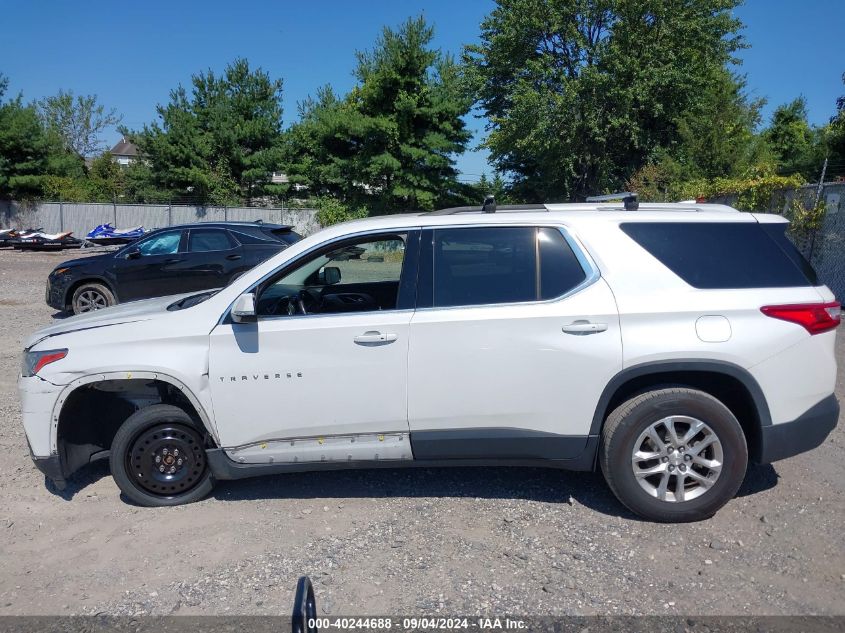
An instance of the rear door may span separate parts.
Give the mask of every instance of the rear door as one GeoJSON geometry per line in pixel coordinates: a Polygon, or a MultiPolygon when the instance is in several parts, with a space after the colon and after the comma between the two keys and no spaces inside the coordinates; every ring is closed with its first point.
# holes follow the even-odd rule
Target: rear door
{"type": "Polygon", "coordinates": [[[506,226],[474,227],[426,230],[422,239],[417,311],[412,319],[409,355],[409,421],[414,455],[418,459],[484,458],[491,459],[577,458],[585,447],[596,405],[608,380],[621,369],[622,355],[618,314],[612,293],[582,249],[563,227],[506,226]]]}
{"type": "Polygon", "coordinates": [[[182,265],[185,258],[182,229],[160,232],[139,241],[122,250],[115,258],[114,273],[118,298],[122,302],[138,299],[176,294],[182,291],[183,284],[182,265]]]}
{"type": "Polygon", "coordinates": [[[182,266],[183,276],[182,292],[200,291],[225,286],[234,274],[243,270],[245,265],[243,248],[227,230],[219,228],[192,228],[188,231],[187,244],[187,256],[182,266]]]}

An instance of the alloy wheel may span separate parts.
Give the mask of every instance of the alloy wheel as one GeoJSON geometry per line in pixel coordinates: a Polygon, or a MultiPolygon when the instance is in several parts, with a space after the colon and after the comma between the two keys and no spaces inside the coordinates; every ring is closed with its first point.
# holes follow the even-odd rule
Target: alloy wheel
{"type": "Polygon", "coordinates": [[[724,456],[722,444],[715,432],[703,421],[692,417],[678,415],[665,417],[653,423],[641,433],[634,444],[631,460],[634,476],[641,487],[652,496],[667,502],[685,502],[701,496],[711,489],[721,474],[724,456]]]}
{"type": "Polygon", "coordinates": [[[103,294],[95,290],[84,290],[78,297],[77,300],[78,313],[85,313],[101,309],[108,307],[108,300],[103,294]]]}

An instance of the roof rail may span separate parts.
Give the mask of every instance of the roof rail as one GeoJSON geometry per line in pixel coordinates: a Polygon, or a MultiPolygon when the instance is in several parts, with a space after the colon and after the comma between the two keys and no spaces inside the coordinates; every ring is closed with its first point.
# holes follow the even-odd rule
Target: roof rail
{"type": "Polygon", "coordinates": [[[590,203],[599,202],[610,202],[622,200],[625,210],[629,210],[634,211],[638,209],[639,205],[637,193],[631,192],[620,192],[611,194],[595,196],[590,196],[586,198],[586,202],[590,203]]]}
{"type": "MultiPolygon", "coordinates": [[[[492,213],[493,211],[481,209],[476,206],[463,206],[461,207],[455,207],[436,210],[428,213],[427,215],[450,215],[464,213],[492,213]]],[[[518,204],[514,205],[497,205],[494,207],[496,211],[547,210],[545,204],[518,204]]]]}

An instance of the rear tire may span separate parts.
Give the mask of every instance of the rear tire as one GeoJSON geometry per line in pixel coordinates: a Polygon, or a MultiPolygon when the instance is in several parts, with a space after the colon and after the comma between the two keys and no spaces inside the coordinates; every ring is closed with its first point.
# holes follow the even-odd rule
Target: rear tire
{"type": "Polygon", "coordinates": [[[77,287],[72,296],[71,306],[72,310],[75,315],[94,311],[115,305],[116,301],[113,293],[103,284],[92,282],[86,282],[77,287]]]}
{"type": "Polygon", "coordinates": [[[717,399],[704,392],[681,387],[660,389],[641,394],[625,402],[609,415],[604,425],[600,458],[600,466],[611,489],[619,500],[631,511],[647,519],[660,522],[691,522],[711,517],[735,495],[744,478],[748,459],[747,445],[741,426],[730,410],[717,399]]]}
{"type": "Polygon", "coordinates": [[[135,503],[147,507],[180,505],[200,500],[210,493],[214,484],[205,453],[204,433],[184,410],[171,405],[157,404],[136,411],[120,427],[113,440],[110,453],[110,465],[113,478],[124,495],[135,503]]]}

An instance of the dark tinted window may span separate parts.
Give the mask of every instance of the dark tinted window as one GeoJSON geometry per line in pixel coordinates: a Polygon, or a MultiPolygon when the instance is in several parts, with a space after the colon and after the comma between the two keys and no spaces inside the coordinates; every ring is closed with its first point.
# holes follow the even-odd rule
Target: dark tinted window
{"type": "Polygon", "coordinates": [[[433,304],[438,307],[531,301],[537,297],[537,286],[535,250],[535,229],[530,227],[498,227],[494,228],[472,228],[436,230],[434,238],[433,284],[434,290],[433,304]]]}
{"type": "Polygon", "coordinates": [[[273,229],[271,230],[265,229],[265,233],[272,235],[274,239],[289,245],[296,243],[302,239],[301,235],[290,229],[286,228],[282,229],[273,229]]]}
{"type": "Polygon", "coordinates": [[[769,236],[801,270],[810,282],[814,285],[819,285],[817,274],[808,260],[800,252],[786,234],[787,223],[770,223],[759,225],[769,236]]]}
{"type": "Polygon", "coordinates": [[[233,231],[234,237],[242,244],[246,245],[253,244],[272,245],[275,240],[261,232],[256,234],[239,231],[233,231]]]}
{"type": "Polygon", "coordinates": [[[759,223],[703,223],[640,222],[620,224],[621,229],[662,263],[689,284],[697,288],[708,289],[792,287],[812,285],[807,276],[795,262],[759,223]]]}
{"type": "Polygon", "coordinates": [[[562,295],[575,287],[586,279],[586,274],[577,259],[572,249],[559,230],[552,228],[539,228],[538,233],[538,241],[540,260],[540,299],[551,299],[562,295]]]}
{"type": "Polygon", "coordinates": [[[189,237],[189,245],[188,250],[191,252],[202,252],[228,250],[234,247],[232,239],[226,231],[218,229],[191,229],[189,237]]]}

